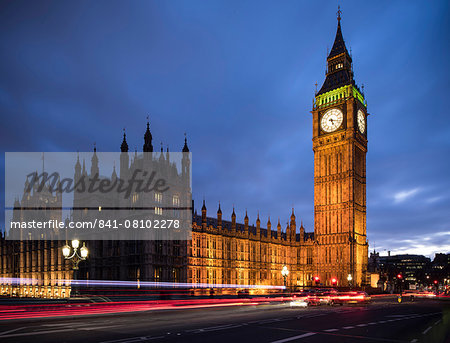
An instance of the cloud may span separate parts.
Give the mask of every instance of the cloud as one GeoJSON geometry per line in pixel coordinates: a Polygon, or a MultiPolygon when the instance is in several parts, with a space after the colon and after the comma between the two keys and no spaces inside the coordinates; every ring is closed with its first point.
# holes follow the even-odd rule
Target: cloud
{"type": "Polygon", "coordinates": [[[393,197],[395,203],[399,203],[403,202],[407,199],[412,197],[417,193],[419,192],[420,188],[416,188],[408,190],[397,192],[399,193],[395,193],[393,197]]]}
{"type": "MultiPolygon", "coordinates": [[[[389,250],[391,255],[408,254],[414,254],[427,256],[433,258],[435,253],[450,253],[450,230],[446,231],[440,231],[432,233],[425,233],[418,235],[412,235],[402,239],[402,238],[397,235],[392,235],[388,238],[384,239],[376,245],[376,250],[382,252],[382,255],[386,255],[389,250]]],[[[398,234],[404,236],[403,232],[398,234]]]]}

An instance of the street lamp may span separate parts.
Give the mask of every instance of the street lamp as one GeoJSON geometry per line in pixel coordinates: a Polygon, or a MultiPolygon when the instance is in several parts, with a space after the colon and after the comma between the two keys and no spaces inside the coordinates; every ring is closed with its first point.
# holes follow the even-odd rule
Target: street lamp
{"type": "Polygon", "coordinates": [[[282,275],[283,276],[285,289],[286,289],[286,279],[289,274],[289,270],[288,270],[287,266],[283,266],[281,273],[282,275]]]}
{"type": "Polygon", "coordinates": [[[320,281],[320,277],[319,276],[315,276],[314,278],[315,284],[317,287],[319,285],[320,281]]]}
{"type": "Polygon", "coordinates": [[[66,244],[62,249],[63,255],[66,260],[72,260],[73,277],[72,284],[73,295],[78,296],[78,290],[76,287],[77,273],[79,268],[78,266],[81,261],[86,260],[89,252],[84,242],[82,247],[79,249],[80,244],[80,240],[72,240],[71,243],[72,247],[66,244]],[[73,252],[71,254],[72,248],[73,252]]]}
{"type": "Polygon", "coordinates": [[[334,287],[337,286],[337,279],[336,278],[332,278],[331,281],[331,282],[334,287]]]}
{"type": "Polygon", "coordinates": [[[352,275],[350,274],[348,274],[347,279],[349,286],[350,287],[351,287],[352,277],[352,275]]]}

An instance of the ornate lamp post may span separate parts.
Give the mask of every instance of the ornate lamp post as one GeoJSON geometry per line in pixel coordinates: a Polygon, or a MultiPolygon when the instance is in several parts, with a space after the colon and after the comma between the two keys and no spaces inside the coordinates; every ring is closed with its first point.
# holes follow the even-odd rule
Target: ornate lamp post
{"type": "Polygon", "coordinates": [[[79,240],[72,240],[71,243],[72,247],[66,244],[62,249],[63,255],[66,260],[71,260],[72,262],[73,275],[72,286],[73,295],[75,296],[79,295],[78,290],[76,286],[77,275],[79,267],[78,266],[81,261],[86,260],[89,252],[84,242],[82,247],[79,249],[80,244],[79,240]],[[73,248],[73,253],[72,251],[73,248]]]}
{"type": "Polygon", "coordinates": [[[288,266],[283,266],[281,273],[283,277],[284,281],[285,290],[287,289],[286,286],[286,281],[288,274],[289,276],[289,271],[287,267],[288,266]]]}
{"type": "Polygon", "coordinates": [[[352,279],[352,275],[350,274],[348,274],[347,279],[350,289],[352,285],[351,286],[352,279]]]}

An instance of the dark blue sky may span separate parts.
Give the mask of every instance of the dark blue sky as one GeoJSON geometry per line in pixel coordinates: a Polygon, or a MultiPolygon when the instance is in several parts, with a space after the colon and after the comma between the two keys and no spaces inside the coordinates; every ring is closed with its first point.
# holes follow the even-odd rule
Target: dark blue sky
{"type": "MultiPolygon", "coordinates": [[[[323,83],[327,48],[332,46],[336,30],[337,2],[305,1],[74,1],[70,2],[4,1],[0,2],[0,80],[1,146],[3,151],[90,151],[95,141],[100,151],[119,151],[122,129],[126,127],[130,150],[142,149],[146,118],[148,114],[156,148],[162,142],[175,152],[181,149],[185,130],[193,156],[193,190],[197,209],[205,196],[209,215],[214,215],[220,199],[225,217],[229,217],[234,203],[240,222],[247,208],[252,224],[259,209],[263,224],[269,212],[274,223],[279,216],[285,226],[292,206],[308,231],[313,231],[313,166],[311,109],[315,82],[323,83]]],[[[449,69],[449,2],[341,1],[343,34],[348,48],[352,49],[357,84],[364,83],[370,116],[368,120],[369,150],[367,157],[367,228],[371,249],[432,255],[435,251],[450,252],[450,123],[448,119],[449,69]]]]}

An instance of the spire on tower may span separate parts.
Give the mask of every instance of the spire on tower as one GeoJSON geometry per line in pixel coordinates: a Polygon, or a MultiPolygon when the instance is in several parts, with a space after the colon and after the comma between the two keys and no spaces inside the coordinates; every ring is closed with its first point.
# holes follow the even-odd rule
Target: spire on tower
{"type": "Polygon", "coordinates": [[[219,205],[218,209],[217,214],[222,214],[220,203],[220,202],[219,200],[219,205]]]}
{"type": "Polygon", "coordinates": [[[203,202],[202,211],[206,211],[205,199],[203,197],[203,202]]]}
{"type": "Polygon", "coordinates": [[[185,141],[184,146],[182,150],[182,152],[189,152],[189,149],[187,145],[187,138],[186,133],[184,133],[185,137],[185,141]]]}
{"type": "Polygon", "coordinates": [[[146,131],[144,135],[144,142],[143,151],[146,152],[153,152],[152,140],[152,136],[149,127],[149,116],[147,116],[147,126],[146,131]]]}
{"type": "Polygon", "coordinates": [[[121,152],[128,152],[128,145],[126,139],[125,127],[124,129],[123,127],[123,140],[121,146],[121,152]]]}
{"type": "Polygon", "coordinates": [[[334,43],[333,44],[332,48],[328,56],[328,60],[329,59],[342,53],[346,53],[348,54],[343,37],[341,27],[341,18],[340,13],[341,15],[340,7],[337,13],[338,15],[338,25],[334,43]]]}
{"type": "Polygon", "coordinates": [[[335,39],[329,54],[327,50],[327,62],[326,79],[316,96],[347,85],[355,85],[352,67],[352,59],[346,47],[341,28],[341,12],[340,7],[338,7],[337,17],[338,21],[337,29],[335,39]]]}

